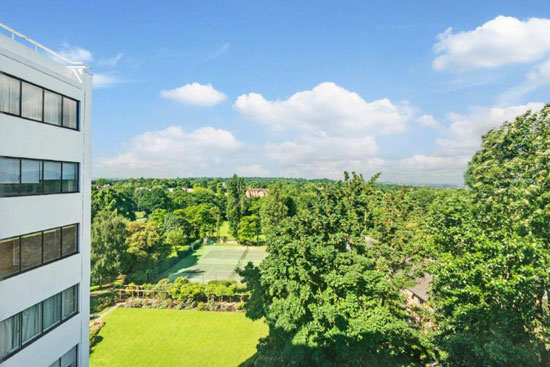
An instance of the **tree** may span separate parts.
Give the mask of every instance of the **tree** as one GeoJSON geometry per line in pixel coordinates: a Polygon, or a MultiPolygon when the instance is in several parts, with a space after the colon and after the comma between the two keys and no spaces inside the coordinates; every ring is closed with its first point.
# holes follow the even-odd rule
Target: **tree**
{"type": "Polygon", "coordinates": [[[268,237],[268,255],[258,269],[249,264],[242,273],[252,295],[246,305],[247,315],[254,319],[265,318],[269,328],[269,335],[260,341],[256,355],[249,362],[250,366],[424,366],[435,357],[428,338],[408,314],[402,290],[413,284],[415,272],[421,268],[423,263],[414,229],[418,220],[416,209],[405,201],[405,192],[385,193],[374,188],[375,177],[366,184],[361,176],[346,177],[346,181],[315,191],[316,199],[308,202],[309,210],[302,210],[278,227],[275,235],[268,237]]]}
{"type": "Polygon", "coordinates": [[[135,220],[135,212],[137,209],[136,204],[132,198],[124,192],[111,187],[107,187],[93,192],[91,205],[92,207],[92,217],[93,219],[100,210],[115,211],[119,214],[130,220],[135,220]]]}
{"type": "Polygon", "coordinates": [[[181,228],[175,228],[166,232],[165,237],[165,241],[164,241],[166,244],[171,246],[174,251],[177,251],[180,247],[185,245],[187,241],[187,236],[186,236],[181,228]]]}
{"type": "Polygon", "coordinates": [[[238,237],[238,229],[241,218],[246,214],[246,198],[245,194],[246,190],[244,179],[239,177],[235,174],[227,183],[227,216],[231,233],[234,237],[238,237]]]}
{"type": "Polygon", "coordinates": [[[92,284],[102,284],[114,280],[122,271],[122,261],[127,247],[125,242],[126,236],[126,220],[121,216],[117,214],[117,211],[104,210],[98,212],[93,220],[91,238],[91,278],[92,284]]]}
{"type": "Polygon", "coordinates": [[[239,242],[250,243],[256,243],[261,232],[260,218],[256,215],[252,215],[248,216],[242,217],[239,224],[238,235],[239,242]]]}
{"type": "Polygon", "coordinates": [[[165,191],[162,187],[157,186],[150,189],[144,188],[137,189],[135,194],[138,208],[144,211],[148,214],[152,213],[156,209],[164,209],[168,208],[170,203],[167,195],[165,191]]]}
{"type": "Polygon", "coordinates": [[[216,222],[215,213],[212,209],[212,207],[206,204],[202,204],[193,206],[184,209],[185,216],[190,225],[192,230],[193,238],[204,238],[209,234],[215,231],[216,222]]]}
{"type": "Polygon", "coordinates": [[[158,260],[168,256],[170,251],[170,247],[161,241],[161,237],[160,230],[156,223],[150,222],[130,222],[128,225],[128,233],[126,241],[127,245],[128,263],[128,271],[133,272],[150,269],[155,265],[158,260]]]}
{"type": "Polygon", "coordinates": [[[434,268],[433,292],[440,332],[436,341],[448,354],[447,364],[451,366],[496,367],[527,366],[540,367],[550,365],[550,315],[548,305],[548,292],[550,285],[550,178],[548,172],[550,166],[550,110],[548,106],[538,113],[527,113],[484,135],[482,146],[469,163],[465,179],[469,190],[435,200],[430,220],[433,245],[438,258],[434,268]]]}
{"type": "Polygon", "coordinates": [[[268,196],[264,200],[261,211],[262,226],[266,234],[273,233],[277,226],[289,215],[289,208],[287,205],[287,198],[283,191],[283,187],[281,183],[277,183],[270,188],[268,196]]]}

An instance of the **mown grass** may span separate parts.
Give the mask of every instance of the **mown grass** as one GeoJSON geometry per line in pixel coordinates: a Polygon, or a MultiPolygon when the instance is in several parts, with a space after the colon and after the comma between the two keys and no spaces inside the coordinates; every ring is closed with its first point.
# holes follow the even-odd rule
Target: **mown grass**
{"type": "Polygon", "coordinates": [[[254,354],[258,340],[267,334],[267,327],[264,322],[248,320],[243,313],[145,309],[128,309],[120,308],[104,318],[106,324],[99,334],[102,339],[94,348],[90,358],[90,367],[129,367],[142,366],[155,367],[178,366],[211,367],[225,367],[238,366],[254,354]]]}

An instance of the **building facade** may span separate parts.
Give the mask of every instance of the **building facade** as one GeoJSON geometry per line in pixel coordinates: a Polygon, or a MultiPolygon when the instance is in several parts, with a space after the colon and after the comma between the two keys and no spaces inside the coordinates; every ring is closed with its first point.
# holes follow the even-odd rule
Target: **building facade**
{"type": "Polygon", "coordinates": [[[0,367],[88,367],[89,345],[90,201],[91,149],[91,106],[92,76],[85,70],[86,66],[66,59],[43,46],[0,24],[0,153],[0,367]]]}

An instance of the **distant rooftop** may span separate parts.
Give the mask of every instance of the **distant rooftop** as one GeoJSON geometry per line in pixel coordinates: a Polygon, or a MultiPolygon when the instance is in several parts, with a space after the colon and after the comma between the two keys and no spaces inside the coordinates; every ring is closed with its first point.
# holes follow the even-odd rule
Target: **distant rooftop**
{"type": "Polygon", "coordinates": [[[0,22],[0,32],[8,34],[14,40],[19,41],[37,52],[47,56],[57,62],[62,64],[71,69],[79,81],[81,81],[80,75],[81,75],[83,70],[90,68],[90,66],[80,61],[74,61],[56,52],[16,30],[0,22]]]}

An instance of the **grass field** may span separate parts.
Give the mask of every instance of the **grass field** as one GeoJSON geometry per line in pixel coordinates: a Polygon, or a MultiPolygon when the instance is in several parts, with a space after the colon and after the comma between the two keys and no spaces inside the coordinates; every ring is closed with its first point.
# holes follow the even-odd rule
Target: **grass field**
{"type": "Polygon", "coordinates": [[[229,240],[235,240],[235,238],[231,235],[228,221],[224,221],[221,226],[219,232],[221,237],[226,237],[228,241],[229,240]]]}
{"type": "Polygon", "coordinates": [[[261,247],[227,246],[202,246],[192,254],[183,259],[159,277],[161,278],[168,278],[172,281],[179,277],[187,277],[190,281],[206,283],[211,280],[240,280],[240,276],[236,272],[237,267],[243,267],[250,261],[257,265],[264,259],[266,255],[265,248],[261,247]]]}
{"type": "Polygon", "coordinates": [[[257,341],[267,334],[267,326],[262,321],[251,321],[242,313],[144,309],[128,309],[120,308],[104,318],[106,324],[99,334],[103,339],[95,346],[90,358],[90,367],[135,367],[139,366],[156,367],[181,367],[185,366],[202,367],[227,367],[238,366],[255,353],[257,341]]]}

